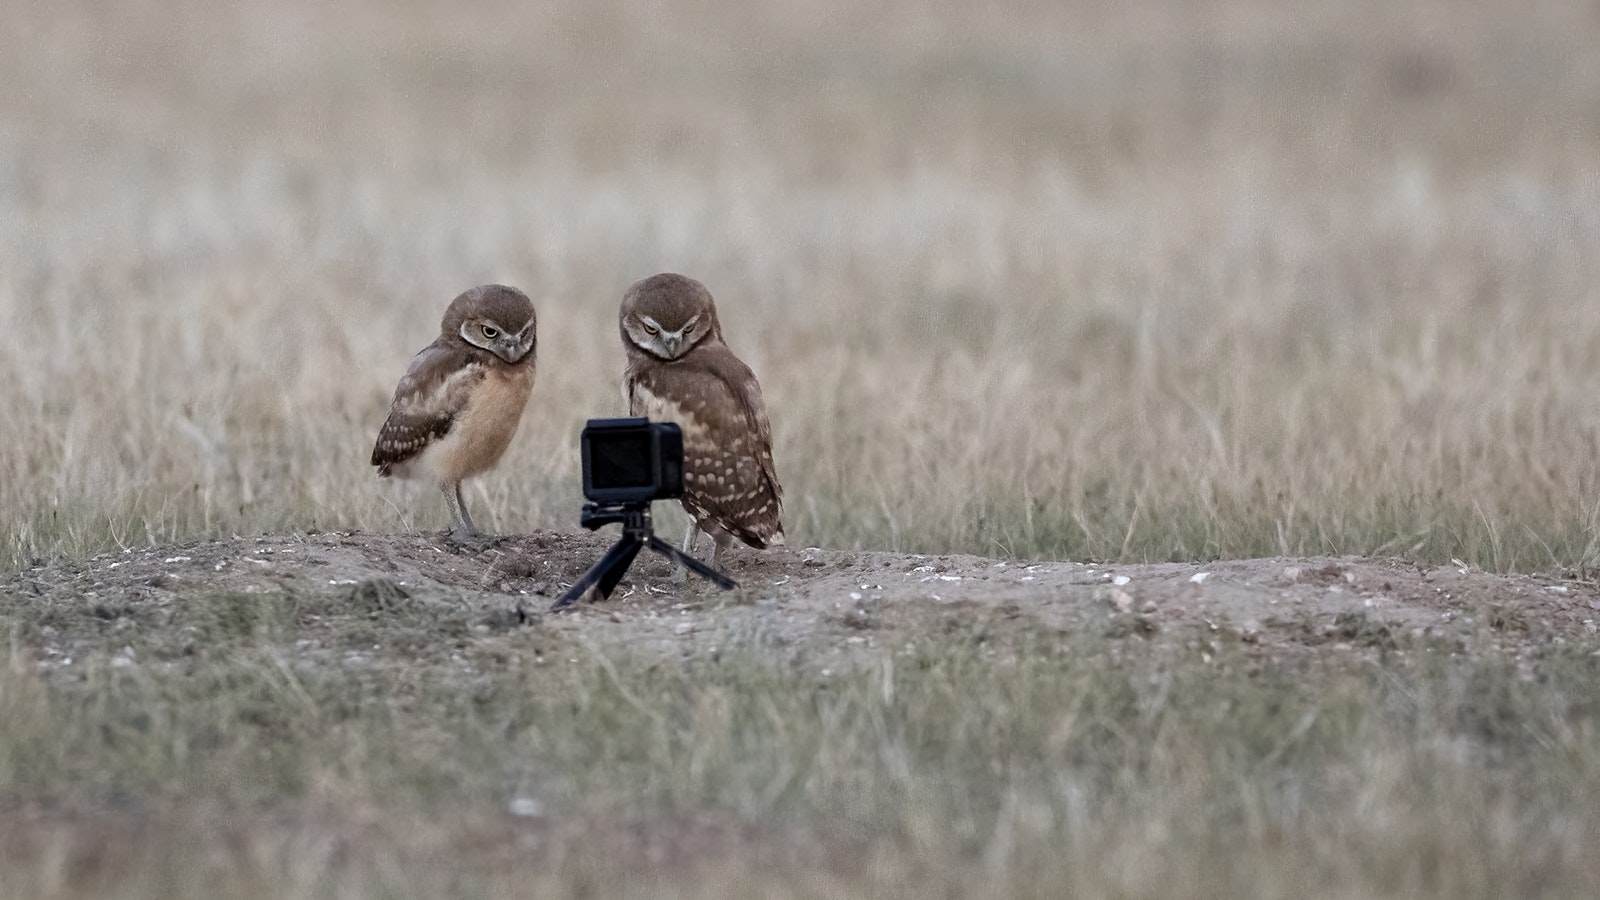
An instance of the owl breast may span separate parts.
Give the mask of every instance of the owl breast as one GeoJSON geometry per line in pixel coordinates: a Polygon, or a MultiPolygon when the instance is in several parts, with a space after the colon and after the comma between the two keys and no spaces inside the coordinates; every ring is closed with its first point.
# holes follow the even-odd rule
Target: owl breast
{"type": "Polygon", "coordinates": [[[655,421],[676,422],[682,431],[684,450],[684,492],[680,502],[695,520],[715,525],[754,547],[761,548],[783,544],[778,488],[770,476],[770,449],[762,438],[743,427],[730,427],[725,414],[719,420],[702,395],[680,399],[662,396],[635,382],[629,394],[631,412],[655,421]]]}
{"type": "Polygon", "coordinates": [[[699,430],[703,428],[689,405],[672,398],[659,396],[640,385],[634,384],[629,396],[630,410],[632,415],[646,417],[653,421],[677,423],[686,434],[692,430],[699,430]]]}
{"type": "Polygon", "coordinates": [[[415,458],[412,467],[441,482],[453,482],[472,477],[493,467],[508,447],[517,430],[534,383],[534,369],[530,366],[505,367],[497,366],[490,369],[467,405],[452,423],[449,432],[431,444],[415,458]]]}

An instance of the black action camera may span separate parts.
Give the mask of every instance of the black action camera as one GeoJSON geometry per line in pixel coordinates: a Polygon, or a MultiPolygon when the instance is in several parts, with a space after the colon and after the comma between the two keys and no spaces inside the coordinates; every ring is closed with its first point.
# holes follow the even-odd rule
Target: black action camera
{"type": "Polygon", "coordinates": [[[581,435],[583,494],[589,501],[604,506],[631,505],[681,497],[683,490],[683,450],[681,430],[676,423],[650,421],[644,418],[589,419],[581,435]]]}

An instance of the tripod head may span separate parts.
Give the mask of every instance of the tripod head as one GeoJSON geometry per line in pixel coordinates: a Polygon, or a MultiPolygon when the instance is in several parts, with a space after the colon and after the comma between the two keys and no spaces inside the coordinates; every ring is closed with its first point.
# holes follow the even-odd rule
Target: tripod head
{"type": "Polygon", "coordinates": [[[611,524],[623,524],[625,533],[631,530],[653,530],[649,500],[616,504],[586,503],[580,512],[580,523],[583,528],[593,531],[611,524]]]}
{"type": "Polygon", "coordinates": [[[726,590],[738,588],[737,582],[672,546],[655,535],[651,522],[649,501],[615,504],[588,503],[582,510],[580,522],[585,529],[596,530],[609,524],[620,523],[623,527],[622,535],[606,554],[552,605],[551,612],[567,608],[593,590],[602,598],[608,598],[639,552],[646,548],[677,562],[726,590]]]}

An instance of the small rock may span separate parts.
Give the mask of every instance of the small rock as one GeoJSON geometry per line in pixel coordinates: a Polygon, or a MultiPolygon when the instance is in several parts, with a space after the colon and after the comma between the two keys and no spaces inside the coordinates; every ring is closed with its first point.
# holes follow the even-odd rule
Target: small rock
{"type": "Polygon", "coordinates": [[[1202,584],[1209,578],[1211,573],[1207,572],[1198,572],[1188,579],[1190,583],[1198,584],[1202,584]]]}

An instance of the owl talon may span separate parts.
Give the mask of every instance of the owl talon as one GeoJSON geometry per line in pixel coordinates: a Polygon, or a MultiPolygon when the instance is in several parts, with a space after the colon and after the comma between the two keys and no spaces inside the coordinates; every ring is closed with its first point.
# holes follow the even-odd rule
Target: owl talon
{"type": "Polygon", "coordinates": [[[475,531],[466,531],[455,528],[449,528],[443,534],[444,541],[463,548],[476,549],[483,549],[490,545],[493,539],[475,531]]]}

